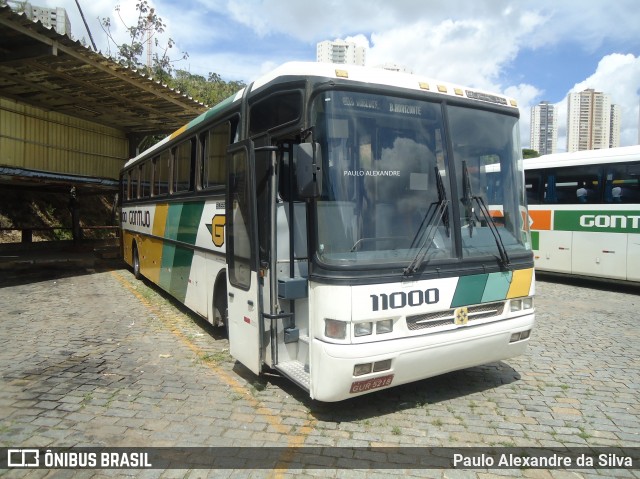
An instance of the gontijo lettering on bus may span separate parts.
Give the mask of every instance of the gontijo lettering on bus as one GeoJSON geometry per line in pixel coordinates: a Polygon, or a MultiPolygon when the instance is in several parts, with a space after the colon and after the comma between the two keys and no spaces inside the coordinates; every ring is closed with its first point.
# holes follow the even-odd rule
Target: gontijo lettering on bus
{"type": "Polygon", "coordinates": [[[640,232],[640,211],[554,211],[554,229],[558,231],[594,231],[620,233],[636,233],[640,232]]]}
{"type": "Polygon", "coordinates": [[[147,227],[151,226],[150,214],[150,210],[131,210],[127,211],[122,211],[122,221],[130,225],[135,226],[140,226],[147,227]]]}
{"type": "Polygon", "coordinates": [[[580,218],[580,226],[587,228],[595,227],[598,228],[620,228],[625,229],[629,226],[633,229],[638,229],[639,225],[640,215],[631,216],[631,215],[626,216],[622,215],[582,215],[580,218]]]}

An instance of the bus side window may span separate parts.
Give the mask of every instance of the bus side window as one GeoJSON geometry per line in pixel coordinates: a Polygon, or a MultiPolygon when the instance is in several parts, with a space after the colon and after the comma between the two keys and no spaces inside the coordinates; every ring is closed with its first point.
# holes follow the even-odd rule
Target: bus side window
{"type": "Polygon", "coordinates": [[[174,160],[173,169],[173,193],[178,193],[190,191],[193,187],[192,174],[193,169],[192,164],[195,158],[194,153],[194,140],[190,139],[177,146],[174,150],[173,156],[174,160]]]}
{"type": "Polygon", "coordinates": [[[601,177],[600,166],[587,166],[563,168],[558,168],[555,172],[555,192],[557,203],[564,204],[601,203],[601,177]]]}
{"type": "Polygon", "coordinates": [[[226,122],[216,126],[204,133],[202,138],[203,148],[202,153],[203,155],[200,174],[201,174],[200,183],[204,189],[215,187],[224,186],[226,178],[226,150],[231,140],[231,122],[226,122]]]}
{"type": "Polygon", "coordinates": [[[130,172],[126,172],[121,175],[121,185],[122,191],[121,189],[120,199],[123,200],[128,200],[129,198],[129,182],[130,172]]]}
{"type": "Polygon", "coordinates": [[[252,136],[278,128],[296,121],[301,117],[302,107],[302,95],[300,91],[287,92],[277,93],[260,100],[250,108],[249,134],[252,136]]]}
{"type": "Polygon", "coordinates": [[[525,183],[527,199],[528,204],[540,204],[540,183],[541,185],[540,177],[538,173],[532,173],[531,175],[527,174],[525,178],[525,183]]]}
{"type": "Polygon", "coordinates": [[[636,203],[640,202],[640,164],[620,164],[607,167],[605,175],[604,198],[606,203],[636,203]]]}
{"type": "Polygon", "coordinates": [[[154,185],[154,195],[165,195],[169,193],[169,186],[170,158],[171,156],[169,150],[162,152],[160,156],[154,159],[155,166],[154,185]]]}
{"type": "Polygon", "coordinates": [[[150,197],[150,188],[152,181],[152,168],[153,164],[150,160],[146,160],[140,167],[140,198],[146,198],[150,197]]]}
{"type": "Polygon", "coordinates": [[[134,167],[131,171],[131,175],[130,188],[129,199],[134,199],[138,198],[138,187],[139,169],[134,167]]]}

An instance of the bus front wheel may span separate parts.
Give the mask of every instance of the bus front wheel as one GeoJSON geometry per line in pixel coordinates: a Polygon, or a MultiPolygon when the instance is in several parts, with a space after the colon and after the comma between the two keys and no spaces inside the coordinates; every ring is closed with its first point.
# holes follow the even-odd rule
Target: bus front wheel
{"type": "Polygon", "coordinates": [[[221,287],[216,289],[215,297],[213,306],[215,310],[214,313],[215,319],[218,321],[214,321],[215,325],[220,327],[224,327],[227,337],[228,337],[229,326],[228,323],[228,309],[227,300],[226,287],[221,287]]]}

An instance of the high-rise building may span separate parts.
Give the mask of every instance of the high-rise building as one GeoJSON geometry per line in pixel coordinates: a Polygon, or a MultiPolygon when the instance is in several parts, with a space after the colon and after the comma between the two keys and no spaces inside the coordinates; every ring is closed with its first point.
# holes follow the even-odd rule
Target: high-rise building
{"type": "Polygon", "coordinates": [[[609,148],[616,148],[620,146],[621,119],[621,109],[619,105],[611,104],[610,127],[610,135],[609,148]]]}
{"type": "Polygon", "coordinates": [[[567,102],[567,152],[584,150],[601,149],[611,148],[613,136],[618,145],[620,141],[620,120],[619,107],[615,106],[613,110],[610,98],[607,94],[590,89],[580,92],[570,93],[567,102]],[[616,119],[612,122],[612,110],[616,119]]]}
{"type": "Polygon", "coordinates": [[[24,13],[27,17],[35,22],[40,21],[45,27],[53,28],[59,34],[71,37],[71,27],[68,15],[65,9],[61,7],[48,8],[33,5],[28,2],[22,2],[9,0],[8,2],[12,9],[24,13]]]}
{"type": "Polygon", "coordinates": [[[366,61],[366,48],[347,41],[338,39],[334,41],[324,41],[317,44],[317,61],[322,62],[346,64],[352,64],[364,66],[366,61]]]}
{"type": "Polygon", "coordinates": [[[541,155],[551,154],[556,152],[557,146],[557,136],[558,132],[557,123],[557,117],[555,113],[555,107],[547,101],[543,101],[532,108],[531,113],[530,138],[531,149],[535,150],[541,155]]]}

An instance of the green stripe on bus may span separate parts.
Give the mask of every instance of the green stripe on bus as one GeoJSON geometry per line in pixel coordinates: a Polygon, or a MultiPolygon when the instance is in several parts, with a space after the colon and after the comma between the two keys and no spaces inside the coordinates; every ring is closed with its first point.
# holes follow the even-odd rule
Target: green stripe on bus
{"type": "MultiPolygon", "coordinates": [[[[190,248],[165,242],[163,246],[160,276],[159,282],[161,287],[169,292],[180,301],[184,302],[186,294],[194,251],[190,248]]],[[[199,225],[204,207],[204,202],[172,203],[168,209],[165,230],[165,238],[171,240],[182,242],[191,245],[195,245],[199,225]]]]}
{"type": "Polygon", "coordinates": [[[554,222],[553,229],[559,231],[582,231],[599,232],[622,233],[640,233],[640,211],[631,211],[619,210],[615,211],[597,210],[567,211],[556,210],[554,214],[554,222]]]}
{"type": "Polygon", "coordinates": [[[199,225],[201,222],[202,212],[204,208],[204,202],[192,202],[188,203],[184,203],[181,210],[178,230],[176,240],[193,245],[195,244],[199,225]]]}
{"type": "Polygon", "coordinates": [[[487,274],[481,274],[479,275],[463,276],[459,278],[454,294],[451,305],[452,308],[465,305],[481,303],[484,291],[489,275],[487,274]]]}
{"type": "Polygon", "coordinates": [[[185,300],[192,260],[194,252],[192,249],[178,246],[166,242],[163,247],[163,254],[159,281],[159,285],[181,302],[185,300]]]}
{"type": "Polygon", "coordinates": [[[531,231],[532,250],[539,250],[539,239],[540,233],[537,231],[531,231]]]}
{"type": "Polygon", "coordinates": [[[159,284],[165,291],[170,291],[173,265],[175,252],[175,245],[170,243],[164,242],[162,250],[162,254],[161,267],[159,280],[159,284]]]}
{"type": "Polygon", "coordinates": [[[236,95],[235,94],[228,97],[197,118],[192,121],[193,125],[197,124],[214,116],[218,114],[221,110],[225,108],[233,102],[236,95]],[[200,121],[196,120],[200,119],[200,121]]]}
{"type": "Polygon", "coordinates": [[[182,203],[177,203],[175,204],[170,204],[167,215],[165,230],[165,238],[172,240],[177,240],[180,224],[180,222],[183,205],[182,203]]]}
{"type": "Polygon", "coordinates": [[[503,300],[507,297],[507,294],[511,285],[512,276],[512,272],[498,272],[489,274],[482,298],[482,303],[487,302],[503,300]]]}
{"type": "Polygon", "coordinates": [[[180,301],[184,303],[186,295],[189,278],[194,251],[190,248],[176,246],[173,258],[173,266],[171,272],[171,277],[169,290],[172,295],[180,301]]]}

